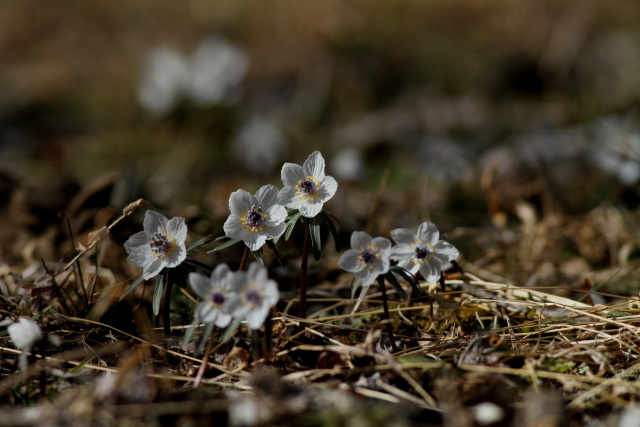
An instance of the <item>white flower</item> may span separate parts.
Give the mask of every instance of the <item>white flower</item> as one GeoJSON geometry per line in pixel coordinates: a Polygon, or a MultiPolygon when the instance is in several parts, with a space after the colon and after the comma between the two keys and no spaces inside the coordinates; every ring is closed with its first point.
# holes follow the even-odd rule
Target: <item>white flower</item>
{"type": "Polygon", "coordinates": [[[37,342],[43,337],[40,327],[32,320],[25,318],[20,318],[17,323],[14,323],[8,326],[8,332],[15,346],[19,349],[28,352],[33,346],[37,342]]]}
{"type": "Polygon", "coordinates": [[[138,89],[138,100],[142,107],[153,115],[158,117],[163,116],[170,112],[181,99],[183,88],[188,84],[190,77],[189,65],[179,52],[169,48],[161,47],[150,51],[145,61],[143,76],[138,89]]]}
{"type": "Polygon", "coordinates": [[[131,236],[124,244],[126,250],[129,255],[128,259],[135,265],[143,269],[142,278],[146,280],[155,276],[165,267],[174,268],[184,261],[186,257],[185,241],[187,236],[187,228],[183,218],[175,217],[170,220],[158,213],[150,210],[145,213],[143,226],[144,230],[131,236]]]}
{"type": "Polygon", "coordinates": [[[363,288],[363,296],[365,291],[376,279],[380,275],[389,272],[390,262],[391,242],[387,239],[383,237],[379,237],[373,238],[365,232],[359,231],[354,231],[351,236],[351,247],[353,248],[346,251],[340,257],[339,264],[344,270],[354,273],[357,282],[361,284],[363,288]]]}
{"type": "Polygon", "coordinates": [[[215,268],[210,277],[197,273],[193,272],[189,274],[189,280],[191,287],[204,301],[198,304],[196,308],[196,314],[198,321],[206,323],[214,323],[217,327],[224,328],[229,324],[232,318],[231,313],[235,308],[239,301],[238,290],[240,283],[238,283],[237,275],[231,271],[226,264],[220,264],[215,268]]]}
{"type": "Polygon", "coordinates": [[[273,239],[281,235],[286,227],[285,221],[287,214],[286,209],[278,203],[278,189],[272,185],[264,185],[253,195],[244,190],[239,190],[231,194],[229,201],[229,206],[231,213],[223,227],[227,237],[244,241],[251,251],[257,251],[269,239],[273,239]]]}
{"type": "Polygon", "coordinates": [[[393,230],[391,234],[393,238],[398,245],[393,247],[391,251],[391,258],[397,261],[400,267],[404,268],[414,274],[419,270],[422,275],[427,282],[436,282],[441,274],[441,270],[442,264],[455,260],[459,254],[458,250],[452,245],[447,242],[439,240],[439,231],[433,223],[425,222],[419,226],[417,234],[407,229],[401,228],[393,230]]]}
{"type": "Polygon", "coordinates": [[[268,273],[266,268],[256,263],[249,265],[248,271],[236,273],[243,279],[243,285],[239,292],[239,304],[233,313],[233,317],[237,319],[246,319],[249,329],[256,330],[260,328],[269,312],[270,307],[274,306],[279,301],[279,292],[276,282],[268,278],[268,273]]]}
{"type": "Polygon", "coordinates": [[[282,169],[281,177],[285,187],[279,192],[278,198],[279,202],[289,208],[298,209],[302,215],[308,218],[314,218],[321,210],[324,202],[332,198],[337,189],[338,185],[334,178],[325,175],[324,171],[325,167],[325,162],[320,152],[316,151],[309,156],[302,166],[291,163],[285,163],[282,169]]]}

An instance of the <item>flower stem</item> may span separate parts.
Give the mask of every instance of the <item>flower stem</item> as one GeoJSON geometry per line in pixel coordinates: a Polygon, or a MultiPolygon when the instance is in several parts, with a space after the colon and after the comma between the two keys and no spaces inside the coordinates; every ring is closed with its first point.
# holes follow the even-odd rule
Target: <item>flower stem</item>
{"type": "MultiPolygon", "coordinates": [[[[310,242],[310,225],[308,217],[305,222],[305,232],[302,251],[300,285],[299,308],[299,317],[302,319],[306,319],[307,315],[306,305],[308,268],[308,262],[310,242]]],[[[303,331],[306,327],[306,323],[300,322],[299,331],[303,331]]]]}
{"type": "Polygon", "coordinates": [[[382,295],[384,316],[387,321],[387,326],[386,324],[387,332],[388,336],[390,340],[393,353],[396,353],[398,350],[396,345],[395,338],[393,332],[393,327],[391,322],[388,304],[386,289],[383,278],[379,276],[377,280],[379,284],[381,293],[382,295]]]}
{"type": "Polygon", "coordinates": [[[207,346],[204,353],[202,363],[199,368],[193,385],[194,388],[198,388],[199,385],[207,368],[208,360],[213,348],[213,344],[215,343],[214,335],[215,337],[215,327],[211,333],[207,346]]]}
{"type": "Polygon", "coordinates": [[[163,314],[163,325],[164,333],[167,338],[171,336],[170,317],[170,309],[172,289],[174,280],[174,276],[168,268],[167,270],[166,279],[166,283],[164,299],[163,314]]]}
{"type": "Polygon", "coordinates": [[[245,247],[240,263],[239,268],[238,266],[238,271],[240,271],[244,270],[245,267],[248,259],[249,253],[250,251],[248,247],[245,247]]]}

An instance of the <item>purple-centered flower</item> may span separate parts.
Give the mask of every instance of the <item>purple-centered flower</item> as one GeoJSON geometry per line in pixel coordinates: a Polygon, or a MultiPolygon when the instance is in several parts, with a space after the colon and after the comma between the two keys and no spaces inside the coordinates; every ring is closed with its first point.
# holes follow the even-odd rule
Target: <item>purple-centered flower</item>
{"type": "Polygon", "coordinates": [[[279,299],[279,292],[276,282],[268,278],[268,273],[266,268],[256,263],[251,264],[246,272],[238,272],[242,285],[239,290],[239,302],[232,314],[234,318],[246,320],[249,328],[253,330],[259,329],[262,325],[272,306],[276,305],[279,299]]]}
{"type": "Polygon", "coordinates": [[[436,226],[432,223],[424,222],[418,228],[417,234],[408,229],[402,228],[396,229],[391,232],[392,236],[397,245],[391,249],[391,258],[397,261],[400,267],[404,268],[414,274],[419,270],[426,282],[436,282],[441,274],[442,264],[455,260],[459,254],[458,250],[451,244],[445,241],[439,240],[440,235],[436,226]]]}
{"type": "Polygon", "coordinates": [[[223,226],[226,236],[243,241],[251,251],[257,251],[269,239],[273,239],[281,235],[285,231],[286,225],[285,221],[287,214],[286,209],[278,201],[278,189],[272,185],[264,185],[253,195],[244,190],[239,190],[231,194],[229,201],[229,206],[231,214],[223,226]]]}
{"type": "Polygon", "coordinates": [[[232,318],[231,313],[236,307],[239,301],[238,290],[240,285],[239,278],[236,273],[232,272],[226,264],[219,264],[209,277],[198,273],[193,272],[189,274],[189,282],[195,293],[203,299],[196,308],[196,319],[201,322],[206,323],[214,323],[217,327],[224,328],[229,324],[232,318]]]}
{"type": "Polygon", "coordinates": [[[133,235],[125,242],[124,246],[128,254],[128,260],[138,267],[143,269],[142,278],[147,280],[155,276],[165,267],[172,268],[176,267],[186,259],[186,251],[185,242],[187,235],[187,227],[183,218],[175,217],[170,220],[156,212],[149,210],[145,214],[143,226],[144,230],[133,235]]]}
{"type": "Polygon", "coordinates": [[[284,186],[280,191],[278,195],[279,202],[288,208],[299,210],[304,217],[311,218],[315,217],[322,209],[324,203],[333,197],[337,190],[338,185],[335,179],[330,176],[326,176],[324,172],[325,166],[325,162],[320,152],[316,151],[309,156],[302,166],[297,164],[289,163],[284,164],[281,172],[281,176],[284,186]]]}
{"type": "Polygon", "coordinates": [[[351,236],[351,248],[343,253],[340,258],[339,264],[344,270],[354,273],[357,281],[363,288],[363,295],[366,290],[376,279],[379,275],[387,273],[390,267],[391,242],[387,239],[383,237],[372,238],[368,233],[360,231],[354,231],[351,236]]]}

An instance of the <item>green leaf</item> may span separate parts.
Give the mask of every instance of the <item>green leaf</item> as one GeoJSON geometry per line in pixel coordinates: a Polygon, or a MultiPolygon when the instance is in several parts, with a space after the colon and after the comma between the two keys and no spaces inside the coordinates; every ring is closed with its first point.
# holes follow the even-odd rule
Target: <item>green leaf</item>
{"type": "Polygon", "coordinates": [[[183,349],[187,349],[186,348],[191,340],[192,337],[198,324],[197,317],[197,315],[187,329],[183,340],[183,349]]]}
{"type": "MultiPolygon", "coordinates": [[[[229,247],[241,241],[242,240],[236,239],[229,239],[229,240],[223,243],[215,248],[208,251],[206,253],[210,253],[218,251],[229,247]]],[[[222,238],[218,238],[213,241],[219,240],[222,238]]],[[[222,236],[225,237],[227,236],[222,236]]]]}
{"type": "Polygon", "coordinates": [[[334,223],[334,220],[339,224],[338,220],[332,215],[327,211],[322,210],[319,215],[318,215],[323,222],[326,226],[333,239],[336,252],[340,253],[342,250],[340,241],[339,237],[339,233],[334,223]]]}
{"type": "Polygon", "coordinates": [[[184,261],[182,261],[184,262],[180,265],[185,264],[190,267],[191,267],[191,271],[199,270],[209,274],[211,273],[213,269],[209,266],[201,262],[196,260],[189,259],[184,261]]]}
{"type": "Polygon", "coordinates": [[[237,330],[241,324],[242,320],[238,319],[234,319],[231,324],[227,327],[221,339],[222,343],[225,343],[229,341],[229,340],[237,330]]]}
{"type": "MultiPolygon", "coordinates": [[[[403,299],[407,299],[407,295],[406,293],[400,284],[397,280],[393,273],[388,273],[384,275],[384,276],[398,295],[403,299]]],[[[380,286],[384,286],[384,281],[380,281],[380,286]]]]}
{"type": "Polygon", "coordinates": [[[188,252],[197,247],[201,246],[201,245],[209,243],[214,240],[211,235],[210,235],[191,243],[188,247],[187,245],[186,251],[188,252]]]}
{"type": "Polygon", "coordinates": [[[395,265],[390,267],[390,272],[400,277],[401,278],[412,287],[415,296],[419,295],[421,291],[416,277],[412,273],[405,269],[397,265],[395,265]]]}
{"type": "Polygon", "coordinates": [[[280,256],[275,246],[275,242],[272,240],[267,240],[266,243],[269,248],[274,252],[279,263],[284,273],[284,267],[280,256]]]}
{"type": "Polygon", "coordinates": [[[143,276],[141,275],[130,285],[120,297],[120,301],[121,300],[128,294],[134,290],[139,284],[143,282],[143,276]]]}
{"type": "Polygon", "coordinates": [[[164,291],[166,279],[164,271],[157,276],[154,291],[152,307],[153,309],[153,314],[156,315],[159,313],[159,308],[162,297],[164,291]]]}
{"type": "Polygon", "coordinates": [[[291,217],[286,220],[287,224],[286,230],[284,236],[285,236],[285,240],[288,240],[292,232],[295,225],[302,215],[300,212],[294,213],[291,217]]]}
{"type": "Polygon", "coordinates": [[[264,266],[263,252],[261,247],[257,250],[252,252],[255,258],[258,262],[259,263],[264,266]]]}
{"type": "Polygon", "coordinates": [[[210,337],[214,327],[214,323],[206,323],[203,329],[201,337],[200,342],[195,352],[195,355],[199,355],[202,351],[203,350],[208,338],[210,337]]]}
{"type": "Polygon", "coordinates": [[[314,218],[309,221],[308,225],[310,228],[311,244],[313,251],[315,261],[320,259],[321,251],[321,235],[320,224],[316,218],[314,218]]]}

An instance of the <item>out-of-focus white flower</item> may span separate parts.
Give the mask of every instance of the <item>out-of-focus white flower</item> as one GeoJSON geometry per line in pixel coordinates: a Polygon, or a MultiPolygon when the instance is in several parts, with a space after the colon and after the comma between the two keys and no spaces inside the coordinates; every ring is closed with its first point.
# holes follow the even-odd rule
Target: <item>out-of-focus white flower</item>
{"type": "Polygon", "coordinates": [[[235,139],[233,147],[233,153],[236,158],[243,162],[247,169],[256,174],[266,174],[270,172],[283,155],[286,149],[286,141],[280,130],[274,122],[265,117],[255,116],[250,119],[242,128],[240,132],[235,139]]]}
{"type": "Polygon", "coordinates": [[[338,185],[334,178],[330,176],[325,176],[325,162],[320,152],[316,151],[309,156],[302,166],[291,163],[285,163],[282,169],[281,177],[284,184],[284,188],[280,190],[278,197],[279,202],[289,208],[298,209],[304,217],[313,218],[321,211],[324,203],[333,197],[337,189],[338,185]]]}
{"type": "Polygon", "coordinates": [[[491,425],[499,422],[503,420],[505,416],[505,412],[504,409],[494,403],[490,402],[484,402],[471,407],[471,410],[478,425],[483,426],[491,425]]]}
{"type": "Polygon", "coordinates": [[[164,47],[155,48],[150,51],[145,60],[141,81],[138,88],[138,100],[141,106],[151,114],[158,117],[163,116],[171,112],[180,101],[185,99],[197,105],[205,106],[228,103],[246,74],[248,67],[248,59],[242,51],[224,39],[212,37],[204,39],[190,56],[186,57],[176,50],[164,47]]]}
{"type": "Polygon", "coordinates": [[[276,282],[268,278],[268,273],[266,268],[255,263],[251,264],[246,272],[242,272],[235,273],[241,277],[243,284],[239,291],[239,304],[233,313],[233,317],[237,319],[245,319],[249,328],[253,330],[259,329],[262,325],[271,307],[278,303],[279,297],[279,292],[276,282]]]}
{"type": "Polygon", "coordinates": [[[355,149],[343,149],[334,156],[330,164],[332,170],[340,181],[358,181],[361,179],[364,172],[364,164],[360,152],[355,149]]]}
{"type": "Polygon", "coordinates": [[[226,264],[219,264],[209,277],[193,272],[189,274],[189,283],[197,295],[204,299],[196,308],[196,315],[198,321],[206,323],[214,323],[217,327],[224,328],[229,324],[232,318],[231,314],[238,304],[239,298],[238,293],[239,283],[236,276],[229,268],[226,264]]]}
{"type": "Polygon", "coordinates": [[[591,157],[596,165],[606,172],[617,177],[620,183],[627,185],[632,185],[636,183],[640,180],[640,134],[628,131],[627,124],[611,119],[600,122],[594,148],[591,152],[591,157]]]}
{"type": "Polygon", "coordinates": [[[189,65],[180,53],[172,49],[164,47],[159,47],[150,51],[145,61],[142,80],[138,88],[138,100],[142,107],[154,116],[163,116],[171,111],[183,96],[183,92],[190,79],[190,72],[189,65]]]}
{"type": "Polygon", "coordinates": [[[391,242],[387,239],[383,237],[372,238],[368,233],[360,231],[354,231],[351,236],[351,248],[343,253],[339,260],[339,265],[348,272],[355,273],[356,281],[363,287],[362,296],[366,290],[376,279],[379,275],[387,273],[390,267],[390,262],[391,242]]]}
{"type": "Polygon", "coordinates": [[[25,318],[20,318],[17,322],[8,326],[8,332],[15,346],[19,349],[28,353],[35,343],[42,339],[43,335],[39,326],[32,320],[25,318]]]}
{"type": "Polygon", "coordinates": [[[226,40],[215,37],[203,39],[190,58],[190,76],[187,89],[187,95],[196,105],[213,105],[226,102],[231,92],[238,87],[245,76],[248,66],[248,59],[244,53],[226,40]]]}
{"type": "Polygon", "coordinates": [[[433,223],[425,222],[419,226],[417,234],[407,229],[401,228],[393,230],[391,234],[393,238],[398,245],[391,248],[391,258],[399,262],[399,266],[409,271],[414,274],[419,270],[422,275],[427,282],[433,282],[437,281],[441,273],[442,264],[455,260],[459,254],[458,250],[454,246],[447,242],[439,240],[439,231],[433,223]]]}
{"type": "Polygon", "coordinates": [[[186,259],[186,251],[185,242],[187,235],[187,227],[183,218],[177,217],[168,220],[162,214],[149,210],[145,214],[143,226],[144,230],[133,235],[124,244],[129,260],[138,267],[143,269],[142,278],[147,280],[155,276],[164,268],[174,268],[186,259]]]}
{"type": "Polygon", "coordinates": [[[278,203],[278,189],[272,185],[264,185],[253,195],[244,190],[239,190],[232,193],[229,200],[229,206],[231,213],[223,227],[225,233],[228,237],[244,241],[248,248],[253,252],[261,248],[267,239],[273,239],[281,235],[286,227],[285,221],[287,214],[286,209],[278,203]]]}

